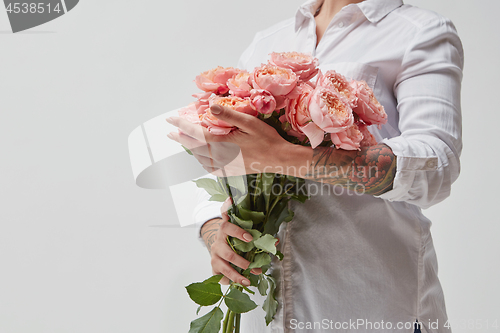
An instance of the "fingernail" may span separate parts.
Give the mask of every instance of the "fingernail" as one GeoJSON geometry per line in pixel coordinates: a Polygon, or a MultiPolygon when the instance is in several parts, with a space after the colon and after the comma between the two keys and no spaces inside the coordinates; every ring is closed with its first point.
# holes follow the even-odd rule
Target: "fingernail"
{"type": "Polygon", "coordinates": [[[252,241],[253,240],[253,236],[252,235],[248,233],[244,233],[243,236],[244,239],[248,241],[252,241]]]}
{"type": "Polygon", "coordinates": [[[245,279],[243,280],[242,281],[242,285],[246,286],[250,286],[250,281],[245,279]]]}
{"type": "Polygon", "coordinates": [[[255,275],[259,275],[259,274],[254,268],[253,270],[252,268],[251,273],[255,275]]]}
{"type": "Polygon", "coordinates": [[[173,137],[171,133],[168,133],[167,136],[169,139],[173,139],[173,137]]]}
{"type": "Polygon", "coordinates": [[[222,112],[223,108],[221,105],[218,105],[216,104],[211,106],[211,113],[214,114],[220,114],[222,112]]]}
{"type": "Polygon", "coordinates": [[[168,123],[172,123],[173,119],[170,117],[168,118],[166,118],[166,120],[168,123]]]}

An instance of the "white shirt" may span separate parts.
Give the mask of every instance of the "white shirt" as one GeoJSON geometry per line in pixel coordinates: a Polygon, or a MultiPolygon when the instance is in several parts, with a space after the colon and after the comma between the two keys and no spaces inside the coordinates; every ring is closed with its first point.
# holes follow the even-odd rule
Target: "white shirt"
{"type": "MultiPolygon", "coordinates": [[[[388,122],[379,129],[373,126],[369,129],[379,141],[391,147],[397,158],[397,169],[393,189],[380,196],[335,194],[329,184],[321,186],[322,193],[313,196],[305,204],[293,203],[294,219],[280,228],[280,250],[286,258],[281,262],[273,262],[273,273],[279,281],[278,298],[280,305],[275,320],[266,328],[262,312],[243,314],[244,332],[413,332],[413,328],[401,326],[418,320],[423,325],[422,332],[451,332],[445,326],[447,320],[444,298],[437,274],[437,262],[430,231],[431,222],[420,211],[449,197],[451,185],[459,175],[459,156],[462,148],[461,129],[460,91],[463,63],[463,51],[454,26],[449,20],[433,12],[402,4],[402,0],[369,0],[346,6],[334,17],[317,47],[314,14],[322,1],[308,1],[300,7],[294,18],[281,22],[258,34],[240,59],[239,67],[250,70],[267,61],[270,52],[294,51],[311,53],[318,58],[322,71],[333,69],[350,78],[367,81],[388,113],[388,122]]],[[[219,215],[219,204],[202,200],[195,210],[196,221],[202,222],[219,215]]]]}

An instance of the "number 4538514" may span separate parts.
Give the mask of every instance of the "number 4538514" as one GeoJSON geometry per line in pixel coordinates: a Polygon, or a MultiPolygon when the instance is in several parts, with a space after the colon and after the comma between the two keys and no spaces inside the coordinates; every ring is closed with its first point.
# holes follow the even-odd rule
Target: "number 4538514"
{"type": "Polygon", "coordinates": [[[45,12],[49,13],[54,12],[60,13],[62,10],[59,3],[52,7],[50,3],[47,4],[43,3],[9,3],[6,9],[8,13],[24,13],[22,14],[32,13],[30,14],[40,13],[40,14],[45,12]]]}
{"type": "Polygon", "coordinates": [[[452,325],[449,320],[445,323],[444,327],[450,329],[452,326],[454,329],[469,330],[469,331],[474,330],[483,331],[492,329],[496,330],[499,328],[498,319],[493,320],[475,319],[477,320],[472,319],[466,320],[468,319],[462,319],[457,322],[453,322],[452,325]]]}

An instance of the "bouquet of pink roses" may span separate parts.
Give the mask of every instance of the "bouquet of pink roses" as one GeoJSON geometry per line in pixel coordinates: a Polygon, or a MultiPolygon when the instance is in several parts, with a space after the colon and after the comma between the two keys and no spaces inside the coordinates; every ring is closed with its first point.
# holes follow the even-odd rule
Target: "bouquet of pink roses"
{"type": "MultiPolygon", "coordinates": [[[[193,95],[198,100],[179,111],[180,116],[207,129],[211,134],[226,135],[236,128],[211,113],[210,106],[217,104],[257,117],[274,128],[286,141],[314,148],[321,146],[350,150],[377,144],[367,126],[384,124],[388,120],[384,110],[366,83],[362,81],[349,80],[335,71],[319,72],[318,60],[307,54],[290,52],[286,53],[271,53],[269,62],[249,72],[240,69],[219,67],[205,72],[196,77],[196,84],[203,92],[193,95]]],[[[302,179],[287,175],[262,173],[235,177],[218,177],[218,181],[207,179],[196,180],[197,186],[205,189],[211,196],[211,201],[225,201],[229,196],[233,204],[228,211],[229,221],[252,233],[253,241],[246,243],[234,238],[228,238],[228,243],[237,254],[245,258],[251,263],[248,269],[235,268],[239,273],[248,278],[262,296],[267,296],[263,305],[267,325],[273,320],[278,304],[274,295],[276,282],[270,274],[266,274],[270,267],[272,256],[282,260],[283,256],[276,248],[276,235],[281,223],[290,221],[294,216],[287,206],[290,200],[304,202],[309,198],[302,179]],[[249,271],[254,268],[262,268],[262,274],[256,276],[249,271]]],[[[226,292],[222,292],[219,282],[223,275],[217,275],[199,283],[194,283],[186,287],[191,299],[202,307],[217,304],[211,311],[191,323],[190,333],[219,333],[222,319],[222,333],[239,332],[240,313],[245,313],[257,307],[248,294],[254,294],[254,291],[238,283],[232,282],[226,292]],[[220,307],[223,300],[228,309],[225,317],[220,307]]]]}

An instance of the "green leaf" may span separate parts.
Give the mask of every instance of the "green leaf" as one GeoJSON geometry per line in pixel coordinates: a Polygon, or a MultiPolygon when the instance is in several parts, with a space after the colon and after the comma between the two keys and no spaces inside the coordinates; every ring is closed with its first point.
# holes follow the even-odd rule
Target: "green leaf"
{"type": "Polygon", "coordinates": [[[227,185],[227,178],[225,177],[217,177],[218,181],[218,185],[219,185],[223,193],[229,196],[230,196],[230,193],[228,192],[227,185]]]}
{"type": "Polygon", "coordinates": [[[220,329],[222,320],[224,316],[222,311],[219,307],[215,307],[215,308],[205,315],[191,322],[190,327],[189,333],[218,333],[220,329]]]}
{"type": "Polygon", "coordinates": [[[253,229],[246,229],[246,231],[250,233],[252,236],[254,240],[255,240],[261,237],[262,233],[260,231],[253,229]]]}
{"type": "Polygon", "coordinates": [[[233,243],[233,247],[238,250],[244,252],[248,252],[251,250],[255,247],[253,241],[247,242],[242,241],[239,239],[235,238],[234,237],[232,241],[233,243]]]}
{"type": "Polygon", "coordinates": [[[210,197],[209,201],[211,201],[224,202],[227,198],[228,196],[226,194],[222,194],[216,193],[218,194],[214,194],[210,197]]]}
{"type": "Polygon", "coordinates": [[[268,264],[267,264],[261,267],[262,273],[264,273],[264,274],[268,271],[271,266],[271,263],[270,263],[268,264]]]}
{"type": "Polygon", "coordinates": [[[276,251],[276,256],[280,259],[278,260],[282,261],[284,257],[283,253],[279,252],[281,251],[276,251]]]}
{"type": "Polygon", "coordinates": [[[201,178],[203,179],[193,180],[199,188],[202,188],[206,190],[210,195],[221,194],[225,194],[225,193],[220,186],[215,180],[208,178],[201,178]]]}
{"type": "Polygon", "coordinates": [[[300,194],[299,195],[295,195],[291,196],[292,199],[298,201],[302,203],[306,203],[304,202],[307,201],[310,197],[306,195],[300,194]]]}
{"type": "Polygon", "coordinates": [[[217,274],[219,275],[214,275],[207,279],[202,282],[202,283],[206,284],[211,283],[219,283],[223,276],[222,274],[217,274]]]}
{"type": "MultiPolygon", "coordinates": [[[[236,238],[233,238],[233,247],[243,252],[248,252],[254,248],[255,247],[254,242],[253,240],[247,243],[236,238]]],[[[252,229],[244,229],[252,235],[253,239],[258,239],[262,235],[258,230],[252,229]]]]}
{"type": "Polygon", "coordinates": [[[226,178],[227,183],[232,187],[236,189],[242,194],[248,193],[247,192],[246,175],[244,176],[231,176],[226,178]]]}
{"type": "Polygon", "coordinates": [[[225,303],[228,308],[232,311],[236,313],[244,313],[253,310],[258,306],[250,298],[247,294],[244,293],[237,289],[233,289],[225,296],[225,303]]]}
{"type": "Polygon", "coordinates": [[[264,302],[262,307],[266,313],[265,319],[266,321],[266,325],[270,325],[268,324],[273,320],[277,310],[278,304],[278,302],[276,301],[274,293],[275,293],[276,285],[274,279],[268,277],[268,280],[270,285],[270,289],[266,299],[264,302]]]}
{"type": "Polygon", "coordinates": [[[216,283],[205,283],[193,283],[186,287],[188,293],[190,297],[196,304],[204,306],[212,305],[219,301],[223,295],[220,284],[216,283]]]}
{"type": "Polygon", "coordinates": [[[253,222],[250,220],[242,219],[237,216],[233,214],[231,216],[234,220],[236,223],[236,224],[245,229],[251,229],[253,226],[253,222]]]}
{"type": "Polygon", "coordinates": [[[244,290],[253,295],[256,293],[245,286],[242,285],[238,283],[235,283],[232,285],[243,288],[244,290]]]}
{"type": "Polygon", "coordinates": [[[258,239],[253,241],[256,248],[261,249],[273,254],[276,254],[276,247],[275,245],[277,241],[277,239],[273,237],[273,236],[269,234],[265,234],[258,239]]]}
{"type": "Polygon", "coordinates": [[[232,197],[233,201],[235,205],[242,203],[246,199],[247,195],[246,175],[241,176],[218,177],[219,183],[221,187],[221,191],[232,197]]]}
{"type": "Polygon", "coordinates": [[[184,147],[184,149],[189,155],[193,155],[193,153],[187,148],[182,145],[181,145],[183,149],[184,147]]]}
{"type": "MultiPolygon", "coordinates": [[[[239,210],[243,208],[246,209],[251,209],[252,205],[252,195],[248,193],[247,193],[242,199],[237,202],[238,211],[239,210]]],[[[250,182],[246,182],[249,184],[250,184],[250,182]]]]}
{"type": "Polygon", "coordinates": [[[261,275],[255,275],[250,273],[248,277],[249,281],[250,279],[251,285],[251,286],[256,287],[258,287],[259,281],[259,276],[261,275]]]}
{"type": "Polygon", "coordinates": [[[269,284],[267,280],[264,275],[265,274],[260,274],[259,277],[258,288],[259,292],[262,296],[266,296],[267,294],[267,290],[269,286],[269,284]]]}
{"type": "Polygon", "coordinates": [[[254,224],[258,224],[264,221],[265,219],[265,215],[263,212],[251,211],[246,209],[242,207],[239,207],[239,213],[241,217],[242,218],[246,220],[252,220],[254,224]]]}
{"type": "Polygon", "coordinates": [[[259,268],[263,266],[267,265],[271,263],[271,258],[268,253],[260,253],[256,255],[252,263],[251,262],[248,268],[250,269],[255,268],[259,268]]]}

